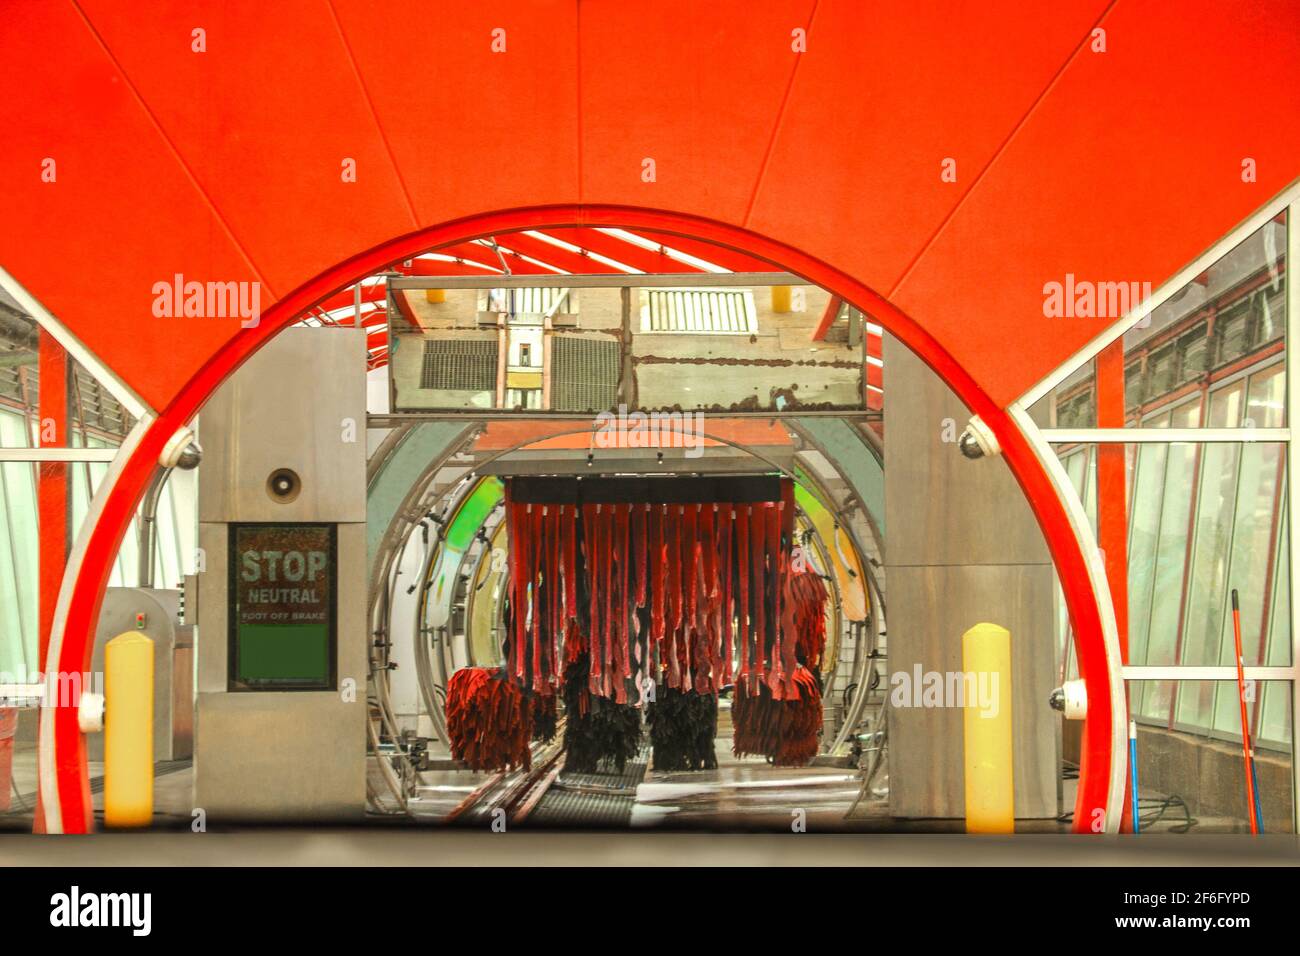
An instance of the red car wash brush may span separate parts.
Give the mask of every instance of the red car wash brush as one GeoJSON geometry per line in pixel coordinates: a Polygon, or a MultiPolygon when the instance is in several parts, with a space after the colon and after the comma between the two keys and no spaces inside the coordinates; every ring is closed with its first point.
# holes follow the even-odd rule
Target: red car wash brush
{"type": "MultiPolygon", "coordinates": [[[[736,660],[747,701],[761,707],[801,703],[810,696],[796,678],[798,664],[821,659],[825,626],[810,609],[821,592],[815,583],[791,588],[787,555],[793,531],[793,483],[774,476],[750,476],[722,484],[710,477],[637,478],[600,476],[593,478],[511,478],[506,481],[510,580],[507,586],[508,671],[525,690],[546,699],[563,671],[564,695],[570,708],[566,747],[588,766],[627,753],[628,741],[638,739],[642,690],[650,686],[673,692],[672,703],[658,709],[655,726],[666,763],[702,766],[713,759],[704,744],[715,720],[713,695],[731,683],[736,660]],[[631,715],[610,708],[632,708],[631,715]],[[729,498],[718,500],[723,486],[729,498]]],[[[777,737],[759,735],[764,754],[780,751],[782,727],[795,722],[760,719],[777,737]]],[[[802,753],[807,742],[781,753],[802,753]]]]}
{"type": "Polygon", "coordinates": [[[804,766],[817,754],[822,723],[821,693],[818,680],[812,672],[801,665],[796,667],[793,677],[794,696],[783,700],[776,699],[766,682],[758,684],[756,692],[747,691],[744,684],[737,684],[732,708],[733,732],[733,753],[737,756],[753,755],[764,756],[775,766],[804,766]]]}
{"type": "Polygon", "coordinates": [[[456,671],[448,682],[446,707],[449,742],[452,758],[474,770],[529,769],[531,764],[529,746],[533,733],[533,713],[520,688],[503,670],[472,667],[456,671]]]}
{"type": "Polygon", "coordinates": [[[821,666],[827,638],[825,618],[825,608],[829,595],[823,578],[814,570],[810,568],[802,572],[789,574],[787,582],[786,619],[795,636],[794,650],[798,661],[815,670],[821,666]]]}

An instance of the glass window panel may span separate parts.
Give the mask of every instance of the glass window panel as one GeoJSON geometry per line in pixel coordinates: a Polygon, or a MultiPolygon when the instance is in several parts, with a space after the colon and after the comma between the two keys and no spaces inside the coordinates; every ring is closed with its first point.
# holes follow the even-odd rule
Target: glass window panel
{"type": "Polygon", "coordinates": [[[31,464],[23,462],[0,463],[0,670],[22,680],[38,667],[38,528],[34,477],[31,464]]]}
{"type": "Polygon", "coordinates": [[[1277,355],[1285,328],[1286,232],[1285,215],[1262,226],[1175,293],[1124,335],[1126,400],[1141,427],[1160,427],[1170,424],[1166,419],[1148,417],[1147,413],[1180,400],[1201,383],[1230,372],[1240,365],[1265,361],[1277,355]]]}
{"type": "Polygon", "coordinates": [[[1125,401],[1126,409],[1134,409],[1141,405],[1144,394],[1144,385],[1143,364],[1139,361],[1128,363],[1125,367],[1125,401]]]}
{"type": "MultiPolygon", "coordinates": [[[[1227,594],[1235,587],[1239,594],[1243,657],[1247,665],[1260,664],[1266,649],[1269,618],[1264,603],[1273,586],[1274,557],[1277,552],[1278,514],[1283,494],[1282,480],[1283,446],[1274,444],[1242,445],[1235,521],[1232,537],[1227,594]]],[[[1230,609],[1225,613],[1218,663],[1226,665],[1235,664],[1235,643],[1230,609]]],[[[1215,710],[1214,727],[1237,726],[1236,700],[1221,694],[1215,710]]]]}
{"type": "Polygon", "coordinates": [[[1208,348],[1207,325],[1203,323],[1179,339],[1179,351],[1180,355],[1179,372],[1180,383],[1185,383],[1199,379],[1207,369],[1207,356],[1208,348]]]}
{"type": "Polygon", "coordinates": [[[1283,365],[1278,362],[1251,375],[1245,416],[1241,423],[1243,427],[1256,428],[1280,428],[1284,423],[1285,391],[1285,378],[1283,365]]]}
{"type": "MultiPolygon", "coordinates": [[[[1074,660],[1072,634],[1069,624],[1069,617],[1063,594],[1060,590],[1058,581],[1057,606],[1057,623],[1058,645],[1062,653],[1062,669],[1063,679],[1073,679],[1077,665],[1074,660]]],[[[1078,446],[1062,454],[1062,462],[1068,478],[1076,493],[1083,497],[1085,493],[1085,479],[1089,455],[1089,447],[1078,446]]]]}
{"type": "MultiPolygon", "coordinates": [[[[1147,664],[1168,665],[1175,662],[1189,535],[1189,522],[1197,454],[1196,446],[1181,443],[1168,446],[1162,497],[1163,504],[1157,540],[1153,577],[1153,597],[1147,637],[1147,664]]],[[[1139,713],[1153,718],[1168,719],[1172,688],[1168,682],[1145,682],[1134,709],[1139,713]]],[[[1196,399],[1177,407],[1167,419],[1175,428],[1197,427],[1200,422],[1200,399],[1196,399]]]]}
{"type": "Polygon", "coordinates": [[[1254,303],[1256,310],[1256,341],[1258,345],[1265,345],[1283,336],[1285,329],[1285,279],[1279,275],[1275,281],[1270,282],[1255,293],[1254,303]]]}
{"type": "MultiPolygon", "coordinates": [[[[1145,832],[1153,832],[1170,823],[1187,820],[1181,809],[1166,808],[1165,818],[1155,825],[1155,818],[1169,797],[1181,800],[1196,823],[1195,832],[1246,832],[1249,814],[1240,741],[1240,707],[1231,733],[1189,733],[1139,718],[1136,765],[1142,818],[1145,832]]],[[[1291,830],[1292,767],[1289,745],[1264,742],[1262,734],[1256,734],[1256,767],[1266,833],[1291,830]]],[[[1235,699],[1236,681],[1183,681],[1179,696],[1188,691],[1199,697],[1214,698],[1216,689],[1201,694],[1201,684],[1217,683],[1217,694],[1235,699]]],[[[1269,681],[1256,684],[1256,697],[1264,699],[1285,698],[1289,693],[1288,681],[1269,681]]],[[[1129,682],[1130,696],[1142,690],[1138,685],[1151,682],[1129,682]]]]}
{"type": "Polygon", "coordinates": [[[1095,394],[1095,361],[1089,360],[1049,393],[1033,405],[1030,411],[1036,421],[1056,427],[1093,427],[1097,426],[1095,394]]]}
{"type": "Polygon", "coordinates": [[[1173,343],[1153,353],[1148,360],[1146,380],[1145,400],[1150,403],[1171,392],[1176,382],[1176,367],[1177,355],[1173,343]]]}
{"type": "Polygon", "coordinates": [[[1250,302],[1246,300],[1232,304],[1217,316],[1215,324],[1215,364],[1220,366],[1236,361],[1247,353],[1249,346],[1249,328],[1251,316],[1250,302]]]}
{"type": "MultiPolygon", "coordinates": [[[[1184,665],[1209,665],[1219,663],[1221,636],[1227,609],[1230,547],[1238,488],[1240,444],[1210,443],[1201,448],[1201,476],[1186,611],[1179,662],[1184,665]]],[[[1210,727],[1214,688],[1211,682],[1199,682],[1197,687],[1185,686],[1179,690],[1176,723],[1196,727],[1210,727]]],[[[1244,404],[1244,382],[1239,382],[1211,394],[1209,417],[1211,427],[1231,427],[1239,424],[1244,404]]]]}
{"type": "Polygon", "coordinates": [[[1170,446],[1162,444],[1148,444],[1137,447],[1137,474],[1134,482],[1130,524],[1128,571],[1129,629],[1130,663],[1148,664],[1147,645],[1155,579],[1154,574],[1163,501],[1162,494],[1165,483],[1165,467],[1170,446]]]}

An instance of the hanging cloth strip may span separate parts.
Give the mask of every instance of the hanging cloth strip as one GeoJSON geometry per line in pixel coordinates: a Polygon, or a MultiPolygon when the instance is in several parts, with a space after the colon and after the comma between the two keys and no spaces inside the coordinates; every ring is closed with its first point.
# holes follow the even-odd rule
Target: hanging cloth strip
{"type": "Polygon", "coordinates": [[[586,651],[588,693],[621,702],[648,679],[679,690],[719,691],[735,681],[744,682],[752,697],[762,683],[776,699],[795,699],[794,671],[806,658],[807,633],[815,623],[791,584],[789,548],[793,529],[793,484],[785,480],[712,480],[674,478],[649,480],[508,479],[506,486],[510,581],[505,591],[510,605],[507,671],[526,688],[544,695],[559,686],[562,667],[586,651]],[[694,489],[703,494],[725,489],[744,493],[736,500],[681,500],[694,489]],[[752,495],[771,490],[765,500],[752,495]]]}

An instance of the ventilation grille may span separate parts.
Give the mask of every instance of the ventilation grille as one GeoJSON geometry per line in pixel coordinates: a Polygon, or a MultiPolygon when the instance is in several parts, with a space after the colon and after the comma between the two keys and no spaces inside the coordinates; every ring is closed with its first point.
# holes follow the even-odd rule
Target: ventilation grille
{"type": "Polygon", "coordinates": [[[647,300],[641,311],[641,333],[661,332],[683,334],[750,334],[758,331],[752,291],[746,290],[718,290],[696,289],[689,290],[657,289],[647,291],[647,300]]]}
{"type": "MultiPolygon", "coordinates": [[[[72,426],[75,433],[81,434],[83,423],[86,433],[112,441],[122,439],[130,430],[135,420],[89,373],[76,365],[73,389],[73,404],[70,411],[74,417],[72,426]]],[[[36,364],[21,367],[0,367],[0,405],[35,415],[39,393],[39,371],[36,364]]]]}
{"type": "Polygon", "coordinates": [[[508,313],[512,315],[542,315],[551,311],[562,297],[567,295],[567,299],[556,311],[576,312],[576,298],[572,290],[553,288],[515,288],[509,289],[499,288],[488,290],[482,309],[491,313],[508,313]]]}
{"type": "Polygon", "coordinates": [[[78,365],[75,370],[74,386],[79,400],[83,423],[88,429],[118,436],[125,436],[134,423],[134,419],[128,414],[121,404],[108,393],[98,381],[78,365]]]}
{"type": "Polygon", "coordinates": [[[617,341],[592,340],[573,336],[558,335],[552,339],[552,369],[551,408],[558,411],[597,412],[611,409],[616,403],[620,373],[620,347],[617,341]]]}
{"type": "Polygon", "coordinates": [[[471,341],[443,340],[425,340],[420,383],[421,389],[485,391],[495,392],[497,382],[498,342],[490,340],[471,341]]]}

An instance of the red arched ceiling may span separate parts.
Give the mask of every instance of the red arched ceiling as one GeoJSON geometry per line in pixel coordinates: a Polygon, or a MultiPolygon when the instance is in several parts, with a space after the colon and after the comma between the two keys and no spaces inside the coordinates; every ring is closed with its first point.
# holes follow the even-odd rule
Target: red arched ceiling
{"type": "Polygon", "coordinates": [[[1300,10],[1295,3],[1130,0],[966,4],[832,0],[597,2],[550,0],[441,5],[393,0],[379,17],[365,0],[159,4],[146,18],[126,15],[113,0],[10,0],[0,35],[1,208],[0,262],[155,407],[163,409],[220,345],[240,332],[237,320],[154,319],[152,285],[172,278],[261,281],[263,310],[326,270],[382,243],[444,221],[523,206],[606,204],[692,214],[773,237],[859,279],[918,321],[998,404],[1006,404],[1093,337],[1108,320],[1042,318],[1042,284],[1065,275],[1161,283],[1300,173],[1300,10]],[[956,159],[957,182],[941,181],[943,159],[956,159]],[[1241,182],[1244,157],[1256,161],[1257,182],[1241,182]],[[1095,27],[1106,30],[1105,53],[1088,43],[1095,27]],[[806,53],[792,50],[793,30],[806,29],[806,53]],[[194,30],[204,30],[206,52],[192,51],[194,30]],[[45,159],[55,160],[56,181],[42,180],[45,159]],[[356,161],[356,182],[340,177],[347,160],[356,161]],[[654,182],[643,179],[644,160],[654,160],[654,182]]]}

